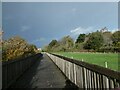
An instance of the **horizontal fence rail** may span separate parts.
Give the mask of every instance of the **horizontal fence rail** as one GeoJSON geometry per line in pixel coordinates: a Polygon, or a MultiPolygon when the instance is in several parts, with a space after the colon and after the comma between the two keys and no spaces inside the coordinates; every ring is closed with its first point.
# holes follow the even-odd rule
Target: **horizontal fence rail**
{"type": "Polygon", "coordinates": [[[20,77],[23,73],[25,71],[29,68],[30,68],[30,66],[34,64],[37,60],[35,60],[39,58],[43,56],[41,55],[43,54],[39,53],[35,55],[34,55],[21,59],[17,60],[13,60],[4,62],[2,62],[2,86],[3,90],[5,88],[7,88],[11,85],[16,81],[18,77],[20,77]]]}
{"type": "Polygon", "coordinates": [[[97,89],[104,90],[109,89],[120,88],[120,72],[115,71],[99,66],[95,65],[80,61],[72,59],[62,56],[54,54],[46,53],[51,59],[59,68],[65,75],[66,77],[74,83],[80,88],[89,89],[87,88],[97,89]]]}

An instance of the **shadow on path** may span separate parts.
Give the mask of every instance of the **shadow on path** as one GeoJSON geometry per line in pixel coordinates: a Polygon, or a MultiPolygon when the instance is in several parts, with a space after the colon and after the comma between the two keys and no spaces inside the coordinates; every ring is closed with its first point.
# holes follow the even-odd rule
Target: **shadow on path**
{"type": "Polygon", "coordinates": [[[27,87],[31,88],[31,82],[35,75],[36,75],[37,69],[41,62],[41,60],[44,58],[39,58],[27,71],[26,70],[22,76],[21,74],[21,77],[16,80],[16,82],[9,88],[29,88],[27,87]]]}
{"type": "Polygon", "coordinates": [[[57,67],[50,59],[47,55],[44,54],[42,59],[38,59],[36,63],[27,71],[9,88],[29,88],[30,90],[30,88],[34,89],[33,88],[35,89],[44,88],[42,89],[47,88],[60,88],[65,90],[70,88],[74,88],[75,90],[78,88],[75,85],[65,78],[65,77],[57,67]]]}

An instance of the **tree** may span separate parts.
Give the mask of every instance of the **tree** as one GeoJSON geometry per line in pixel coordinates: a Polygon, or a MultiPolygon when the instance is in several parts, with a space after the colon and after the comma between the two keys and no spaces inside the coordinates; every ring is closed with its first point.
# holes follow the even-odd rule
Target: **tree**
{"type": "Polygon", "coordinates": [[[2,56],[4,57],[2,57],[4,61],[6,61],[18,58],[23,57],[30,56],[28,55],[36,54],[37,53],[37,49],[35,45],[28,44],[24,39],[18,36],[14,36],[16,37],[13,37],[7,40],[3,41],[3,49],[2,56]]]}
{"type": "Polygon", "coordinates": [[[98,50],[103,44],[103,38],[101,34],[101,32],[97,32],[99,31],[95,32],[92,32],[94,33],[90,34],[89,38],[85,44],[84,47],[86,49],[91,49],[98,50]]]}
{"type": "Polygon", "coordinates": [[[58,46],[58,41],[56,40],[52,40],[48,45],[46,48],[46,49],[48,52],[51,51],[55,51],[57,44],[58,46]]]}
{"type": "Polygon", "coordinates": [[[76,43],[80,43],[84,42],[85,38],[85,34],[80,34],[77,39],[76,42],[76,43]]]}
{"type": "Polygon", "coordinates": [[[75,43],[74,48],[75,51],[79,51],[84,49],[83,48],[84,43],[75,43]]]}
{"type": "Polygon", "coordinates": [[[73,48],[74,44],[74,40],[69,36],[66,36],[64,37],[59,41],[61,49],[64,51],[71,51],[73,48]]]}
{"type": "Polygon", "coordinates": [[[53,40],[49,43],[49,47],[52,47],[56,45],[57,44],[57,40],[53,40]]]}
{"type": "Polygon", "coordinates": [[[104,42],[104,46],[110,47],[111,45],[112,47],[112,33],[107,31],[108,32],[103,32],[102,34],[104,42]]]}
{"type": "Polygon", "coordinates": [[[120,31],[116,31],[116,32],[112,34],[112,39],[114,47],[115,46],[119,46],[120,40],[120,31]]]}
{"type": "Polygon", "coordinates": [[[58,41],[57,40],[53,40],[48,44],[49,45],[45,47],[44,50],[49,52],[49,51],[53,52],[54,51],[71,51],[74,45],[74,41],[70,36],[66,36],[64,37],[58,41]]]}

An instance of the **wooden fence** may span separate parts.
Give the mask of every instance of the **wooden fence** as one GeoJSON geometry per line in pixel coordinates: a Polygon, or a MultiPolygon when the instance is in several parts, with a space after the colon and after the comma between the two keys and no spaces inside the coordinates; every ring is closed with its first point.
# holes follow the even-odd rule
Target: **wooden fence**
{"type": "Polygon", "coordinates": [[[108,90],[116,88],[120,88],[120,72],[115,71],[102,67],[95,65],[80,61],[72,59],[58,55],[52,54],[47,53],[47,54],[51,59],[59,68],[69,80],[70,80],[74,83],[80,88],[84,88],[84,90],[91,89],[91,88],[94,90],[100,89],[98,90],[104,90],[108,89],[108,90]]]}
{"type": "Polygon", "coordinates": [[[32,65],[36,62],[38,58],[42,57],[42,54],[38,53],[40,54],[38,54],[24,58],[25,59],[13,60],[5,62],[2,62],[2,86],[3,90],[5,88],[7,88],[11,85],[16,81],[18,77],[20,77],[23,73],[25,71],[28,69],[30,69],[28,68],[32,66],[30,65],[32,65]]]}

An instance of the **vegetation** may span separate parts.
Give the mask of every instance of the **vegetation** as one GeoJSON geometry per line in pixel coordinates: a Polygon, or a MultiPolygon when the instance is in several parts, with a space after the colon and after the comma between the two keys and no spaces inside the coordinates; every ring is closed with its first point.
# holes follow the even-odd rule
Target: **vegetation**
{"type": "Polygon", "coordinates": [[[53,50],[54,52],[59,51],[71,51],[74,45],[74,41],[70,36],[66,36],[64,37],[60,40],[59,41],[55,40],[52,40],[49,44],[49,45],[44,48],[44,52],[45,51],[51,52],[50,51],[52,52],[53,50]]]}
{"type": "Polygon", "coordinates": [[[66,36],[61,39],[57,41],[58,40],[53,40],[42,50],[49,52],[57,52],[62,51],[67,52],[72,51],[76,52],[75,51],[79,52],[83,51],[86,52],[84,51],[89,52],[87,51],[91,52],[89,51],[96,52],[120,52],[120,31],[117,31],[113,33],[109,32],[106,27],[104,28],[101,29],[101,30],[87,34],[80,34],[76,40],[74,41],[70,36],[66,36]]]}
{"type": "Polygon", "coordinates": [[[96,32],[95,32],[89,35],[89,39],[87,41],[84,45],[85,50],[86,49],[90,49],[97,50],[103,45],[103,40],[102,33],[98,31],[96,32]]]}
{"type": "Polygon", "coordinates": [[[73,52],[75,53],[71,52],[56,52],[58,53],[54,53],[57,54],[62,55],[67,57],[72,58],[79,60],[84,60],[82,61],[87,62],[93,64],[99,65],[103,67],[105,67],[105,62],[107,62],[108,68],[114,70],[118,71],[118,68],[120,68],[120,65],[118,63],[118,54],[116,53],[79,53],[75,52],[77,53],[73,52]]]}
{"type": "Polygon", "coordinates": [[[66,36],[62,38],[63,39],[56,41],[58,40],[51,41],[49,45],[45,47],[47,48],[43,50],[45,50],[49,52],[51,52],[59,54],[72,58],[80,60],[84,59],[83,60],[86,62],[98,65],[105,67],[105,62],[109,63],[108,64],[108,68],[111,69],[119,71],[118,70],[119,66],[120,68],[120,64],[118,67],[118,54],[120,51],[120,31],[117,31],[113,33],[107,30],[107,28],[106,27],[99,30],[98,30],[95,32],[90,33],[86,34],[79,34],[78,38],[74,41],[70,36],[66,36]],[[106,53],[95,53],[97,52],[108,52],[106,53]],[[83,52],[84,53],[81,53],[79,52],[83,52]],[[51,44],[52,43],[54,44],[51,44]],[[91,53],[92,52],[94,53],[91,53]]]}
{"type": "Polygon", "coordinates": [[[113,33],[112,37],[113,45],[117,47],[120,47],[120,31],[116,31],[118,32],[113,33]]]}
{"type": "Polygon", "coordinates": [[[36,46],[34,45],[29,44],[22,38],[18,36],[16,36],[11,38],[7,40],[5,40],[4,39],[3,44],[2,47],[3,45],[2,56],[2,60],[5,61],[12,60],[18,58],[19,58],[23,57],[21,58],[25,57],[35,54],[38,52],[36,46]]]}
{"type": "Polygon", "coordinates": [[[84,42],[85,38],[85,34],[80,34],[77,39],[76,42],[76,43],[80,43],[84,42]]]}

